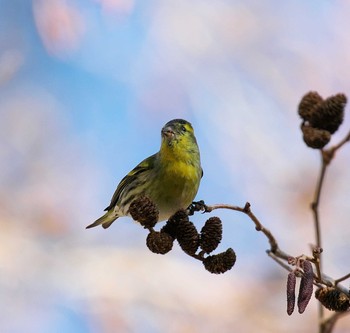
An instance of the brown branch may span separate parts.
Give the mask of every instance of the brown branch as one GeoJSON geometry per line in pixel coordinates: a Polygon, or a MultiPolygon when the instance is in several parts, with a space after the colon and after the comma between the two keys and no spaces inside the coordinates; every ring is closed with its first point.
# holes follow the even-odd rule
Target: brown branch
{"type": "MultiPolygon", "coordinates": [[[[321,249],[322,247],[321,228],[318,209],[319,207],[321,194],[326,172],[328,166],[335,156],[336,151],[342,147],[346,143],[350,140],[350,130],[345,138],[336,145],[326,150],[320,150],[321,152],[322,161],[321,168],[314,196],[314,200],[311,204],[311,208],[313,212],[314,219],[315,233],[316,243],[317,247],[321,249]]],[[[314,261],[317,273],[318,279],[322,280],[321,252],[314,256],[314,261]]],[[[319,316],[321,322],[324,317],[324,309],[320,302],[319,307],[319,316]]],[[[320,333],[325,333],[326,329],[321,325],[319,327],[320,333]]],[[[328,331],[331,332],[331,329],[328,331]]]]}
{"type": "Polygon", "coordinates": [[[331,333],[338,319],[339,319],[344,316],[349,315],[349,312],[336,312],[326,319],[322,320],[320,323],[320,332],[325,333],[331,333]]]}
{"type": "Polygon", "coordinates": [[[316,235],[315,234],[316,241],[316,245],[321,248],[321,233],[320,226],[318,209],[319,205],[322,188],[326,170],[327,167],[329,162],[327,163],[326,164],[325,159],[323,156],[323,151],[321,151],[322,155],[322,162],[320,174],[318,179],[315,193],[313,202],[311,204],[311,208],[313,212],[314,216],[314,223],[316,235]]]}
{"type": "MultiPolygon", "coordinates": [[[[333,286],[345,294],[350,298],[350,290],[338,284],[340,282],[350,278],[350,273],[336,280],[322,273],[321,264],[322,243],[321,232],[321,228],[318,210],[324,181],[327,168],[334,157],[337,150],[341,148],[346,143],[350,141],[350,130],[345,138],[336,145],[326,150],[321,150],[322,163],[320,172],[317,183],[313,201],[310,206],[313,212],[315,229],[316,247],[313,248],[313,257],[307,259],[314,263],[317,275],[314,274],[314,284],[319,287],[326,286],[333,286]]],[[[192,207],[194,211],[199,211],[210,212],[217,209],[228,209],[238,211],[247,215],[253,222],[257,231],[261,231],[266,237],[270,245],[270,249],[266,251],[271,258],[283,268],[290,272],[292,269],[285,261],[292,257],[280,249],[276,239],[269,229],[265,228],[252,211],[250,203],[248,201],[244,207],[235,206],[224,204],[218,204],[209,206],[202,202],[198,202],[196,206],[192,207]]],[[[338,319],[342,316],[350,313],[349,311],[345,313],[335,313],[325,320],[324,315],[324,309],[321,303],[319,303],[319,333],[331,333],[338,319]]]]}
{"type": "Polygon", "coordinates": [[[337,150],[341,148],[344,144],[350,141],[350,130],[348,133],[343,140],[342,140],[336,145],[335,145],[331,148],[328,150],[332,151],[333,155],[334,155],[337,150]]]}
{"type": "Polygon", "coordinates": [[[238,211],[243,213],[247,215],[253,221],[255,225],[255,229],[262,232],[267,238],[270,244],[270,250],[273,254],[278,252],[280,258],[287,260],[288,258],[287,254],[284,253],[279,249],[278,244],[275,238],[270,231],[261,224],[261,223],[251,210],[251,206],[249,202],[247,202],[244,207],[235,206],[224,204],[218,204],[209,206],[205,205],[205,210],[206,212],[210,212],[216,209],[228,209],[238,211]]]}
{"type": "Polygon", "coordinates": [[[350,278],[350,273],[349,273],[344,276],[335,280],[334,283],[336,285],[340,282],[345,280],[349,278],[350,278]]]}
{"type": "Polygon", "coordinates": [[[271,258],[278,264],[286,270],[290,272],[294,271],[293,270],[290,265],[289,265],[285,263],[274,253],[270,250],[268,250],[266,251],[269,257],[271,258]]]}
{"type": "Polygon", "coordinates": [[[342,147],[346,143],[350,140],[350,130],[345,138],[337,144],[330,148],[326,150],[321,150],[322,162],[321,169],[316,189],[315,193],[314,200],[311,205],[311,207],[314,213],[315,226],[316,234],[316,243],[321,249],[321,236],[320,225],[319,221],[318,208],[320,201],[320,197],[322,189],[323,182],[325,177],[325,173],[327,168],[335,156],[336,151],[342,147]]]}
{"type": "MultiPolygon", "coordinates": [[[[221,204],[207,205],[202,201],[194,203],[197,205],[195,211],[211,212],[217,209],[227,209],[237,211],[246,214],[252,221],[255,225],[255,229],[262,232],[268,240],[270,245],[270,249],[266,251],[269,256],[281,266],[288,271],[291,271],[291,267],[283,262],[283,260],[287,262],[290,257],[295,257],[289,254],[288,254],[279,248],[278,243],[276,239],[270,230],[264,227],[264,226],[252,211],[249,203],[247,202],[244,207],[226,204],[221,204]]],[[[346,288],[338,284],[336,284],[334,279],[322,273],[319,277],[315,275],[315,285],[319,286],[319,287],[323,285],[328,286],[333,286],[347,295],[350,296],[350,291],[346,288]]],[[[307,259],[315,263],[315,253],[313,253],[314,257],[307,259]]],[[[316,268],[318,266],[315,264],[316,268]]]]}
{"type": "Polygon", "coordinates": [[[321,265],[320,257],[322,252],[323,251],[321,247],[316,247],[318,246],[314,247],[313,247],[312,251],[313,255],[313,260],[312,260],[315,265],[317,274],[317,279],[321,281],[322,280],[321,265]]]}
{"type": "MultiPolygon", "coordinates": [[[[314,199],[311,205],[311,208],[313,212],[314,220],[314,224],[316,243],[317,247],[321,248],[322,244],[321,237],[321,230],[319,217],[319,213],[318,209],[320,200],[321,193],[327,167],[335,154],[329,155],[330,159],[326,160],[327,153],[326,155],[321,149],[322,161],[320,173],[317,183],[314,199]]],[[[321,279],[322,274],[321,263],[321,254],[319,254],[315,261],[315,265],[317,272],[318,279],[321,279]]],[[[321,303],[318,304],[319,314],[319,319],[321,322],[324,317],[324,309],[321,303]]],[[[324,333],[322,326],[323,325],[319,325],[319,332],[324,333]]]]}

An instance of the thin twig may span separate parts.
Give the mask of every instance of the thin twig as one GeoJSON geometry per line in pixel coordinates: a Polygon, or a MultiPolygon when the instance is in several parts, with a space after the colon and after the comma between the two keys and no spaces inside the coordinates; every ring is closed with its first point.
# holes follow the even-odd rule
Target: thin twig
{"type": "Polygon", "coordinates": [[[235,206],[224,204],[218,204],[210,206],[206,206],[206,211],[210,212],[216,209],[221,209],[221,208],[233,210],[241,212],[245,214],[250,217],[250,219],[254,222],[256,230],[261,232],[265,234],[269,241],[271,249],[271,252],[275,253],[279,248],[277,242],[275,238],[269,230],[262,225],[258,219],[251,210],[249,201],[247,202],[244,207],[235,206]]]}
{"type": "MultiPolygon", "coordinates": [[[[321,236],[321,232],[319,216],[318,207],[319,205],[321,192],[326,170],[326,169],[329,164],[325,162],[325,159],[322,151],[321,150],[322,158],[322,162],[321,169],[317,184],[315,193],[314,200],[311,205],[314,217],[314,225],[315,231],[316,245],[320,248],[322,247],[321,236]]],[[[321,261],[321,255],[318,255],[315,261],[318,279],[322,276],[321,261]]],[[[324,308],[320,302],[318,305],[318,315],[320,323],[324,317],[324,308]]],[[[319,333],[325,333],[322,325],[319,325],[319,333]]]]}
{"type": "MultiPolygon", "coordinates": [[[[288,271],[292,271],[289,265],[283,263],[283,260],[288,262],[288,259],[295,256],[288,254],[279,248],[277,241],[271,232],[266,228],[262,224],[252,211],[249,203],[246,203],[244,207],[226,204],[218,204],[208,205],[203,202],[205,201],[195,202],[196,207],[193,211],[211,212],[217,209],[227,209],[237,211],[245,214],[252,220],[255,225],[255,229],[262,232],[267,238],[270,244],[270,249],[266,251],[269,256],[285,269],[288,271]]],[[[333,286],[347,295],[350,296],[350,293],[348,289],[340,285],[339,284],[335,285],[335,280],[327,275],[322,273],[320,278],[316,275],[317,281],[315,281],[315,285],[320,286],[324,285],[329,287],[333,286]]],[[[314,258],[310,258],[312,262],[315,262],[314,258]]]]}
{"type": "Polygon", "coordinates": [[[350,130],[348,133],[343,140],[342,140],[336,145],[335,145],[331,148],[329,149],[333,151],[333,154],[346,143],[349,141],[350,141],[350,130]]]}
{"type": "Polygon", "coordinates": [[[340,282],[345,280],[349,278],[350,278],[350,273],[349,273],[344,276],[335,280],[334,283],[336,285],[340,282]]]}
{"type": "Polygon", "coordinates": [[[325,160],[322,156],[322,162],[320,174],[318,179],[313,201],[311,205],[312,210],[314,215],[314,223],[316,235],[315,234],[316,241],[316,245],[321,248],[322,246],[321,238],[321,234],[318,209],[324,179],[326,170],[328,164],[324,162],[326,161],[325,160]]]}
{"type": "Polygon", "coordinates": [[[338,319],[339,319],[344,316],[349,314],[349,312],[338,312],[334,313],[329,317],[320,322],[320,326],[322,333],[331,333],[338,319]]]}
{"type": "MultiPolygon", "coordinates": [[[[350,130],[345,138],[336,145],[326,150],[321,150],[322,163],[321,166],[320,174],[318,179],[314,197],[314,199],[311,205],[311,208],[313,212],[314,218],[316,244],[318,248],[322,248],[321,228],[318,209],[323,185],[327,168],[335,156],[335,152],[343,146],[346,142],[350,141],[350,130]]],[[[321,252],[316,257],[314,255],[315,261],[314,261],[317,273],[318,279],[320,280],[322,276],[322,269],[321,252]]],[[[319,317],[321,323],[324,317],[324,309],[320,302],[319,305],[319,317]]],[[[319,333],[324,333],[328,332],[323,325],[320,324],[319,329],[319,333]]],[[[329,331],[331,332],[332,327],[329,331]]]]}
{"type": "Polygon", "coordinates": [[[339,149],[346,143],[350,140],[350,130],[345,138],[337,144],[330,148],[326,150],[321,150],[321,155],[322,161],[320,174],[318,179],[313,201],[311,205],[314,215],[315,226],[316,236],[316,245],[320,248],[322,248],[321,234],[319,217],[318,208],[319,206],[321,193],[327,167],[335,156],[335,152],[339,149]]]}
{"type": "Polygon", "coordinates": [[[269,257],[270,257],[277,263],[286,270],[290,272],[294,271],[293,270],[290,266],[290,265],[285,264],[277,255],[270,250],[268,250],[266,251],[269,257]]]}
{"type": "Polygon", "coordinates": [[[321,281],[322,279],[321,267],[320,262],[321,264],[320,257],[320,256],[322,252],[322,248],[320,247],[313,247],[312,254],[313,252],[313,260],[312,260],[315,265],[317,274],[317,279],[321,281]]]}

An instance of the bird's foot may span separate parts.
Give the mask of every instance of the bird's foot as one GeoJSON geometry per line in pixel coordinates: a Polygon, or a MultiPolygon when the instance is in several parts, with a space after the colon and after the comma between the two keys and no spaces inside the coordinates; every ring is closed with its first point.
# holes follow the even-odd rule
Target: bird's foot
{"type": "Polygon", "coordinates": [[[187,209],[188,214],[189,216],[194,215],[195,211],[196,212],[202,211],[204,213],[212,211],[208,207],[203,200],[199,200],[201,201],[193,201],[187,209]]]}

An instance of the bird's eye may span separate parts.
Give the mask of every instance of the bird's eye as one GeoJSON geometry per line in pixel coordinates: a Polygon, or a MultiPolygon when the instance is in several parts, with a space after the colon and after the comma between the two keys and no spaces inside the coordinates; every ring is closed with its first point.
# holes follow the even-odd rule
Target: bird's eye
{"type": "Polygon", "coordinates": [[[184,126],[182,126],[181,129],[183,132],[186,132],[186,127],[184,126]]]}

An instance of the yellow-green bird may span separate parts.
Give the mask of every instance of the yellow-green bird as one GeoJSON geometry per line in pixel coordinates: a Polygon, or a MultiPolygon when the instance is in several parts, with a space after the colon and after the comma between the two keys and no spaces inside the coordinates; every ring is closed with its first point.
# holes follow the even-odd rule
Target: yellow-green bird
{"type": "Polygon", "coordinates": [[[129,206],[134,200],[142,195],[149,197],[156,205],[159,211],[159,221],[166,220],[173,214],[180,209],[186,209],[193,201],[197,193],[203,173],[201,166],[199,150],[192,125],[185,120],[179,119],[174,119],[165,124],[161,131],[161,146],[159,152],[145,159],[124,177],[119,184],[112,198],[109,206],[105,209],[106,213],[86,228],[91,228],[100,225],[104,228],[108,228],[117,218],[129,215],[129,206]]]}

